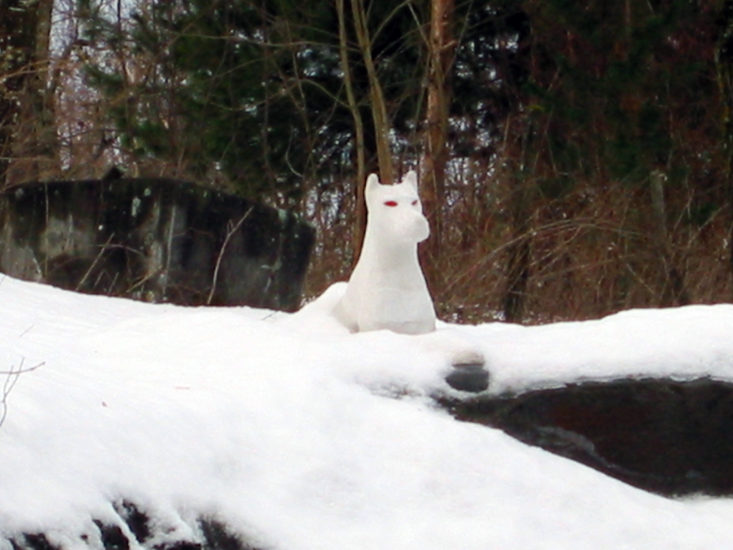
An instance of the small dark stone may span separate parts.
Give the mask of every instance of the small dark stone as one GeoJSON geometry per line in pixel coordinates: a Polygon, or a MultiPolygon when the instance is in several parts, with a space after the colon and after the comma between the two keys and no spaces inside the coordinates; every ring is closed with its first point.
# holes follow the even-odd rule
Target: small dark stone
{"type": "Polygon", "coordinates": [[[124,176],[124,171],[116,166],[110,167],[102,178],[102,181],[113,181],[122,179],[124,176]]]}
{"type": "Polygon", "coordinates": [[[104,524],[96,519],[94,522],[97,526],[99,530],[103,546],[105,550],[128,550],[130,546],[130,542],[124,534],[119,526],[104,524]]]}
{"type": "MultiPolygon", "coordinates": [[[[170,534],[165,525],[155,525],[145,513],[129,501],[125,500],[114,504],[119,515],[133,531],[133,540],[129,539],[120,526],[94,519],[104,550],[128,550],[132,546],[137,545],[154,550],[264,550],[264,546],[256,545],[247,538],[236,534],[224,523],[207,516],[200,517],[197,522],[199,534],[196,540],[171,540],[165,543],[154,545],[146,544],[144,539],[154,538],[162,533],[170,534]]],[[[26,533],[6,539],[0,538],[0,543],[5,539],[13,550],[62,550],[50,543],[44,533],[26,533]]],[[[90,537],[86,534],[81,534],[78,539],[86,546],[91,547],[90,537]]]]}
{"type": "Polygon", "coordinates": [[[11,545],[14,550],[58,550],[58,547],[51,544],[43,533],[31,533],[23,535],[23,544],[19,543],[15,540],[11,540],[11,545]]]}
{"type": "Polygon", "coordinates": [[[203,550],[204,548],[200,543],[188,541],[180,541],[170,544],[155,545],[153,550],[203,550]]]}
{"type": "Polygon", "coordinates": [[[449,386],[457,390],[474,393],[478,393],[486,390],[489,385],[489,372],[485,369],[483,364],[456,364],[451,372],[445,379],[449,386]]]}
{"type": "Polygon", "coordinates": [[[230,532],[225,525],[218,521],[210,518],[203,518],[199,520],[199,525],[204,538],[203,548],[206,550],[261,550],[259,547],[253,546],[230,532]]]}
{"type": "Polygon", "coordinates": [[[133,503],[124,499],[121,503],[115,505],[115,509],[119,515],[125,522],[136,539],[138,543],[144,543],[151,535],[149,520],[148,516],[143,512],[133,503]]]}

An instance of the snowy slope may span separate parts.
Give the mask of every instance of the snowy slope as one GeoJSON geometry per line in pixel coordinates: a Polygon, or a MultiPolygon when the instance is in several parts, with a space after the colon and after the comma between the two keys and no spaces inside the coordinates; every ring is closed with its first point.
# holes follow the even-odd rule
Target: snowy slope
{"type": "Polygon", "coordinates": [[[689,378],[705,375],[733,381],[733,305],[699,306],[667,310],[630,311],[598,321],[526,328],[498,323],[472,327],[442,325],[436,334],[414,337],[381,332],[350,335],[324,313],[344,287],[334,286],[321,299],[293,316],[247,308],[183,308],[80,295],[6,278],[0,279],[0,381],[5,380],[7,414],[0,430],[0,549],[18,532],[46,532],[52,542],[71,549],[95,542],[94,520],[119,522],[111,503],[129,500],[153,516],[160,535],[148,545],[195,536],[196,517],[211,516],[265,547],[284,549],[629,549],[721,548],[733,545],[733,499],[669,500],[640,491],[578,464],[522,444],[494,429],[457,422],[431,404],[430,394],[449,390],[443,381],[451,357],[467,349],[480,350],[487,357],[493,392],[552,386],[571,380],[660,375],[689,378]],[[7,371],[38,367],[16,378],[7,371]]]}

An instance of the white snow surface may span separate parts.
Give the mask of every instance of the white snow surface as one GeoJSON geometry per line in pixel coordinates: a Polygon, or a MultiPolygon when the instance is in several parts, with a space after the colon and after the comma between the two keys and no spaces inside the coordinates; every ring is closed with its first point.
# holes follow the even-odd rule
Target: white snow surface
{"type": "Polygon", "coordinates": [[[0,549],[10,548],[10,537],[41,531],[64,549],[100,545],[93,522],[121,523],[112,505],[127,499],[149,514],[159,535],[145,546],[196,537],[196,517],[213,517],[254,544],[271,549],[511,549],[693,549],[733,547],[733,499],[693,498],[671,500],[638,490],[574,462],[518,442],[498,430],[456,421],[434,405],[430,395],[451,391],[444,382],[452,356],[469,351],[484,353],[491,376],[490,392],[521,391],[581,380],[660,376],[688,379],[704,376],[733,381],[733,305],[626,311],[601,320],[528,327],[491,323],[478,326],[441,325],[433,335],[409,336],[382,331],[350,335],[327,313],[343,292],[344,284],[333,285],[320,299],[292,315],[250,308],[188,308],[77,294],[6,277],[0,279],[0,380],[4,385],[0,432],[0,549]]]}

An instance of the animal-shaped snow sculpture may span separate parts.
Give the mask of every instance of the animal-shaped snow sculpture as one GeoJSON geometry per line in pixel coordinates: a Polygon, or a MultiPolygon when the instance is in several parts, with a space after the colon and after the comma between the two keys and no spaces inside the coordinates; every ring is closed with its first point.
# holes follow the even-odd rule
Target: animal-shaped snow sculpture
{"type": "Polygon", "coordinates": [[[400,333],[411,334],[420,334],[434,331],[436,319],[433,304],[418,259],[417,244],[428,238],[430,231],[428,223],[423,214],[418,192],[416,172],[410,170],[399,184],[382,186],[374,173],[367,178],[365,191],[368,219],[361,254],[350,278],[345,292],[335,309],[336,317],[353,332],[387,329],[400,333]]]}

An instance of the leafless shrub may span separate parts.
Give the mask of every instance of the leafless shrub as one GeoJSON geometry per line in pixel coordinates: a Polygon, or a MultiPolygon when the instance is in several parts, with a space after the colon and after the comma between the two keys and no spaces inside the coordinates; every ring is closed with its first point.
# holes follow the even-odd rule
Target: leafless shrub
{"type": "Polygon", "coordinates": [[[43,366],[46,362],[41,362],[29,367],[25,367],[25,358],[22,358],[17,366],[11,365],[9,370],[0,371],[0,376],[5,376],[0,395],[0,426],[2,426],[7,416],[8,410],[8,398],[18,381],[22,375],[36,370],[43,366]]]}

